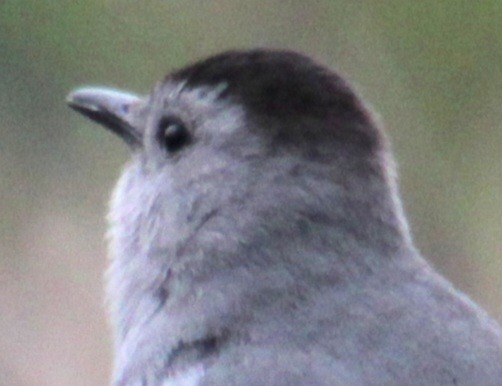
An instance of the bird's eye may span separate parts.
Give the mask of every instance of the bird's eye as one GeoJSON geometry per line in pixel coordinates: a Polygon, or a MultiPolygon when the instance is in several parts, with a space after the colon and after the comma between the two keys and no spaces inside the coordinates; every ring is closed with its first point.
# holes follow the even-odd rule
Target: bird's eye
{"type": "Polygon", "coordinates": [[[175,152],[179,150],[185,146],[190,140],[190,134],[188,130],[184,124],[179,120],[171,118],[163,118],[159,124],[159,141],[168,152],[175,152]]]}

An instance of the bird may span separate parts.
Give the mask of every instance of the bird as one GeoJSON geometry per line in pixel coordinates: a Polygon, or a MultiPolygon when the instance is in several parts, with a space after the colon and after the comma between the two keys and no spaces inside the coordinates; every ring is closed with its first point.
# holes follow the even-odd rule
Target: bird
{"type": "Polygon", "coordinates": [[[349,82],[336,71],[305,54],[286,49],[256,48],[225,51],[172,71],[145,96],[106,87],[86,86],[73,90],[66,99],[70,107],[118,135],[129,147],[131,156],[113,192],[108,216],[110,261],[106,276],[106,294],[114,337],[113,386],[257,386],[456,385],[491,386],[502,385],[502,330],[495,320],[436,271],[415,246],[400,199],[394,157],[382,124],[349,82]]]}

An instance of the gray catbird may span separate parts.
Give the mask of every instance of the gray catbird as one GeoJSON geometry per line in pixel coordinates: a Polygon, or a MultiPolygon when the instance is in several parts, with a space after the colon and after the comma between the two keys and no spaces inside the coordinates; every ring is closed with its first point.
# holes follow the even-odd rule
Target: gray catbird
{"type": "Polygon", "coordinates": [[[502,385],[502,331],[495,321],[430,267],[414,248],[397,192],[393,162],[385,136],[365,106],[343,78],[309,58],[291,51],[259,50],[224,52],[169,74],[146,98],[104,88],[80,88],[68,96],[70,106],[118,134],[129,146],[133,155],[114,191],[109,218],[112,261],[108,273],[108,294],[115,334],[115,366],[113,378],[114,386],[136,386],[365,385],[502,385]]]}

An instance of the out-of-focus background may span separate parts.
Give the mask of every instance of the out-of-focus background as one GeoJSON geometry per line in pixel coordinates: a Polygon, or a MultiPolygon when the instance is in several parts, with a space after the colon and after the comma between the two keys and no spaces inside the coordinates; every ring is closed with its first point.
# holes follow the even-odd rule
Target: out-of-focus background
{"type": "Polygon", "coordinates": [[[63,102],[68,91],[81,84],[105,84],[144,93],[167,72],[190,61],[226,48],[265,46],[293,48],[313,55],[348,76],[381,116],[391,138],[399,165],[401,189],[417,244],[439,270],[501,321],[502,317],[502,4],[500,0],[343,1],[267,0],[150,0],[99,0],[76,1],[0,0],[0,386],[91,386],[107,384],[111,365],[111,345],[102,292],[103,273],[106,266],[105,215],[109,193],[128,155],[125,147],[117,138],[69,110],[63,102]]]}

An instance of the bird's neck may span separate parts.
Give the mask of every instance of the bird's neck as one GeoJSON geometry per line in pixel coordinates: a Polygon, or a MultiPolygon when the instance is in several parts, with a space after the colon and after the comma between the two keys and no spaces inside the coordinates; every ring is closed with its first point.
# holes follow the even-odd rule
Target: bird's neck
{"type": "Polygon", "coordinates": [[[159,353],[169,361],[180,345],[224,339],[229,334],[245,334],[246,326],[256,320],[257,314],[269,312],[275,305],[298,304],[299,299],[308,299],[311,292],[338,288],[369,275],[375,275],[393,261],[414,252],[393,184],[369,183],[363,190],[355,179],[342,186],[317,184],[314,197],[308,180],[284,190],[253,190],[255,205],[243,205],[242,201],[216,202],[215,207],[201,205],[189,217],[193,223],[182,225],[177,234],[182,235],[161,247],[154,243],[137,242],[140,231],[126,228],[137,223],[131,218],[121,218],[111,240],[115,257],[110,267],[108,289],[116,335],[117,363],[126,366],[115,371],[121,374],[140,371],[142,360],[159,353]]]}

